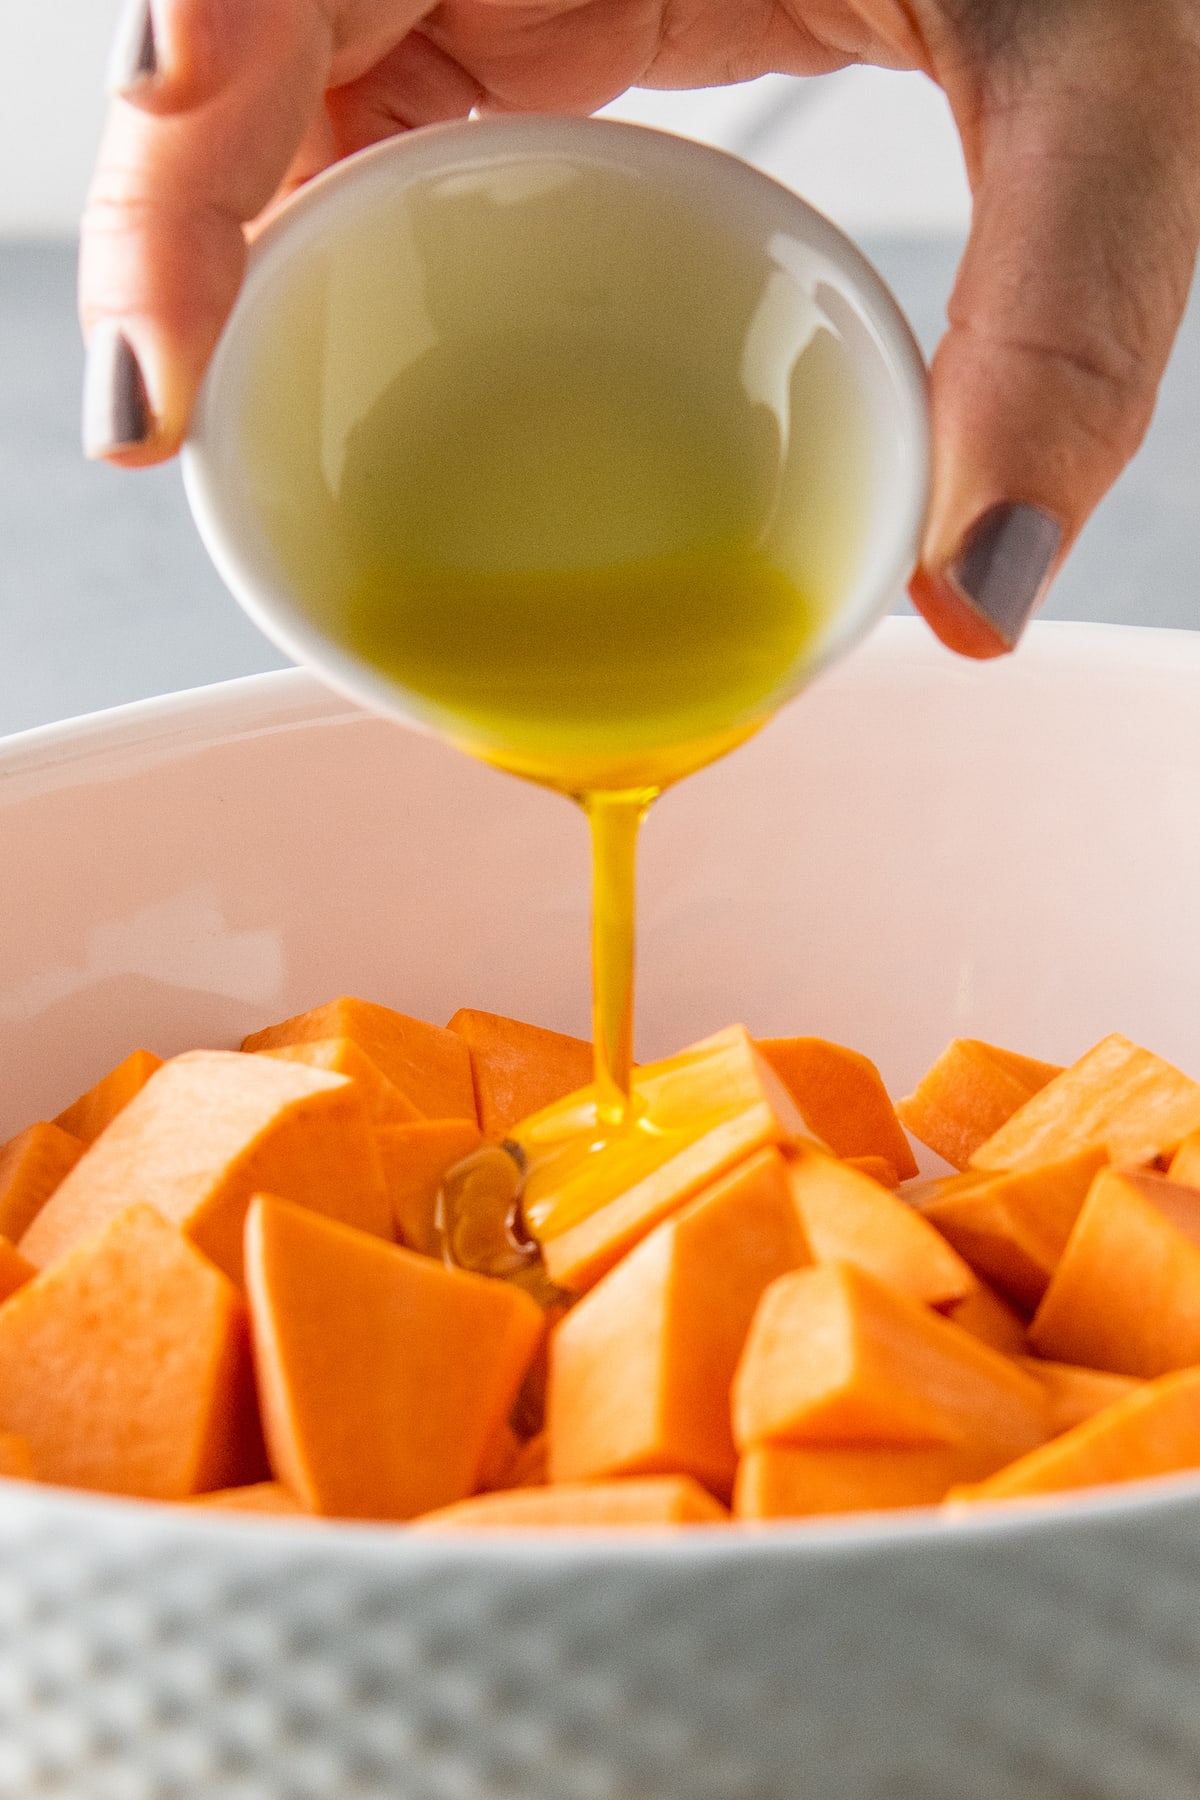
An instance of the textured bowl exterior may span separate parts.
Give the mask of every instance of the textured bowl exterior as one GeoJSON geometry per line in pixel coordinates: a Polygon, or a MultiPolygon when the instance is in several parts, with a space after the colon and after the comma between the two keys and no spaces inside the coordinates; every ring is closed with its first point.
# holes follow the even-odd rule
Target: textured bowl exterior
{"type": "MultiPolygon", "coordinates": [[[[952,1521],[929,1514],[734,1533],[440,1541],[389,1528],[208,1516],[0,1482],[0,1795],[6,1800],[875,1800],[1196,1800],[1200,1778],[1200,1481],[1189,1478],[952,1521]]],[[[895,622],[753,745],[667,799],[646,840],[644,1055],[742,1015],[755,1032],[809,1029],[862,1045],[900,1089],[953,1031],[975,1031],[1046,1056],[1070,1056],[1119,1027],[1197,1068],[1195,899],[1200,875],[1200,644],[1174,634],[1045,627],[1001,670],[955,664],[908,622],[895,622]]],[[[286,673],[28,736],[0,749],[0,1054],[5,1074],[0,1135],[55,1109],[138,1039],[161,1051],[223,1041],[338,990],[361,990],[436,1018],[470,1002],[580,1027],[587,874],[580,826],[567,807],[332,701],[303,676],[286,673]]]]}
{"type": "Polygon", "coordinates": [[[1200,1508],[1193,1494],[1015,1524],[792,1531],[676,1543],[444,1544],[359,1528],[166,1518],[156,1509],[9,1493],[0,1498],[0,1794],[74,1800],[658,1800],[1194,1800],[1200,1775],[1200,1508]]]}

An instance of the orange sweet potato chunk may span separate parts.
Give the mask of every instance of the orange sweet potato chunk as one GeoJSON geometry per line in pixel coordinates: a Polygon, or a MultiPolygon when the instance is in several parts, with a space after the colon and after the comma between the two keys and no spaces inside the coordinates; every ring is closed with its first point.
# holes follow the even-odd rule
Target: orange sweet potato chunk
{"type": "Polygon", "coordinates": [[[1029,1330],[1030,1345],[1044,1357],[1148,1379],[1200,1363],[1200,1191],[1157,1174],[1106,1168],[1097,1173],[1075,1227],[1029,1330]]]}
{"type": "Polygon", "coordinates": [[[391,1221],[379,1157],[359,1094],[346,1078],[269,1057],[199,1050],[175,1058],[159,1069],[78,1162],[39,1213],[18,1247],[24,1256],[43,1269],[91,1231],[135,1201],[148,1204],[181,1230],[236,1282],[241,1283],[243,1221],[252,1194],[266,1186],[303,1205],[390,1238],[391,1221]]]}
{"type": "Polygon", "coordinates": [[[85,1145],[92,1143],[115,1117],[142,1088],[153,1073],[162,1066],[162,1059],[145,1049],[136,1049],[57,1116],[54,1123],[85,1145]]]}
{"type": "Polygon", "coordinates": [[[584,1040],[493,1013],[462,1008],[449,1020],[448,1029],[461,1037],[469,1049],[478,1119],[485,1139],[500,1142],[515,1125],[558,1100],[588,1085],[593,1075],[592,1045],[584,1040]]]}
{"type": "Polygon", "coordinates": [[[995,1466],[986,1449],[972,1444],[939,1447],[760,1444],[751,1447],[739,1462],[733,1502],[734,1518],[745,1521],[842,1514],[850,1512],[890,1510],[938,1504],[954,1485],[971,1480],[995,1466]]]}
{"type": "Polygon", "coordinates": [[[810,1260],[781,1154],[767,1148],[714,1184],[649,1235],[569,1312],[552,1334],[546,1412],[550,1479],[553,1483],[659,1473],[689,1474],[723,1498],[728,1498],[737,1462],[728,1413],[730,1387],[752,1317],[764,1289],[778,1276],[810,1260]]]}
{"type": "Polygon", "coordinates": [[[886,1158],[875,1156],[863,1156],[842,1158],[846,1166],[868,1176],[890,1190],[899,1188],[901,1177],[895,1167],[886,1158]]]}
{"type": "Polygon", "coordinates": [[[972,1152],[971,1166],[982,1169],[1028,1168],[1064,1159],[1094,1147],[1102,1148],[1113,1163],[1141,1164],[1175,1151],[1185,1137],[1200,1126],[1200,1084],[1157,1056],[1118,1034],[1111,1034],[1045,1086],[972,1152]]]}
{"type": "Polygon", "coordinates": [[[880,1157],[894,1169],[898,1180],[917,1175],[917,1163],[877,1068],[864,1054],[820,1038],[757,1039],[757,1048],[784,1083],[798,1107],[810,1131],[840,1158],[880,1157]]]}
{"type": "Polygon", "coordinates": [[[962,1330],[1005,1355],[1018,1356],[1025,1354],[1029,1348],[1026,1319],[985,1283],[980,1282],[971,1294],[946,1309],[947,1317],[962,1330]]]}
{"type": "Polygon", "coordinates": [[[953,1178],[941,1195],[923,1205],[923,1215],[979,1275],[989,1280],[1015,1303],[1030,1310],[1037,1306],[1061,1256],[1097,1171],[1106,1161],[1104,1149],[1094,1145],[1065,1160],[1026,1170],[953,1178]]]}
{"type": "Polygon", "coordinates": [[[1200,1128],[1184,1138],[1170,1162],[1168,1173],[1172,1179],[1188,1185],[1200,1187],[1200,1128]]]}
{"type": "Polygon", "coordinates": [[[797,1108],[742,1026],[732,1027],[663,1061],[637,1069],[633,1084],[645,1128],[613,1135],[597,1151],[587,1132],[594,1123],[594,1098],[589,1088],[528,1119],[512,1134],[532,1161],[523,1201],[526,1221],[541,1243],[547,1270],[554,1283],[577,1293],[585,1291],[656,1226],[708,1184],[762,1148],[809,1136],[797,1108]]]}
{"type": "Polygon", "coordinates": [[[979,1285],[962,1257],[921,1214],[870,1177],[815,1150],[801,1148],[788,1160],[791,1190],[816,1261],[850,1263],[929,1306],[944,1306],[963,1299],[979,1285]]]}
{"type": "Polygon", "coordinates": [[[228,1279],[149,1206],[134,1205],[110,1220],[0,1307],[0,1429],[15,1431],[28,1441],[40,1479],[71,1486],[166,1500],[258,1478],[263,1471],[244,1303],[228,1279]]]}
{"type": "Polygon", "coordinates": [[[7,1238],[0,1236],[0,1301],[1,1303],[37,1274],[36,1268],[21,1255],[7,1238]]]}
{"type": "Polygon", "coordinates": [[[514,1489],[481,1495],[430,1513],[413,1522],[411,1530],[432,1532],[489,1529],[543,1529],[554,1527],[702,1526],[726,1523],[730,1515],[700,1486],[686,1476],[666,1476],[514,1489]]]}
{"type": "Polygon", "coordinates": [[[756,1314],[732,1388],[734,1437],[742,1450],[763,1442],[943,1445],[972,1444],[997,1467],[1046,1438],[1047,1404],[1040,1386],[1012,1362],[929,1309],[852,1266],[831,1264],[782,1276],[767,1290],[756,1314]]]}
{"type": "Polygon", "coordinates": [[[31,1450],[26,1439],[14,1433],[0,1431],[0,1476],[8,1479],[35,1480],[35,1474],[31,1450]]]}
{"type": "Polygon", "coordinates": [[[548,1482],[548,1442],[544,1429],[524,1440],[504,1472],[504,1486],[511,1488],[523,1488],[544,1485],[548,1482]]]}
{"type": "Polygon", "coordinates": [[[272,1469],[306,1509],[327,1516],[404,1519],[465,1497],[477,1488],[487,1455],[544,1333],[542,1312],[526,1294],[505,1283],[445,1268],[431,1260],[268,1196],[256,1197],[246,1222],[246,1273],[264,1427],[272,1469]]]}
{"type": "Polygon", "coordinates": [[[986,1501],[1043,1495],[1170,1474],[1200,1468],[1200,1369],[1192,1368],[1138,1386],[1135,1391],[972,1487],[956,1489],[951,1498],[961,1501],[986,1501]]]}
{"type": "Polygon", "coordinates": [[[455,1119],[447,1120],[420,1120],[405,1124],[378,1126],[375,1133],[396,1239],[408,1247],[426,1254],[436,1254],[435,1206],[441,1182],[448,1169],[477,1149],[482,1141],[478,1127],[472,1121],[455,1119]]]}
{"type": "Polygon", "coordinates": [[[1056,1436],[1074,1427],[1145,1385],[1135,1378],[1034,1357],[1022,1357],[1020,1365],[1044,1387],[1049,1403],[1050,1435],[1056,1436]]]}
{"type": "Polygon", "coordinates": [[[522,1438],[507,1421],[501,1428],[487,1451],[481,1471],[478,1485],[481,1491],[497,1491],[545,1484],[548,1477],[546,1436],[543,1430],[528,1438],[522,1438]]]}
{"type": "Polygon", "coordinates": [[[349,1038],[329,1038],[277,1046],[257,1053],[295,1062],[343,1075],[355,1082],[369,1117],[374,1125],[398,1124],[416,1119],[421,1116],[413,1105],[394,1085],[355,1041],[349,1038]]]}
{"type": "Polygon", "coordinates": [[[954,1039],[932,1065],[913,1092],[895,1105],[898,1117],[913,1135],[957,1169],[965,1168],[975,1152],[1007,1119],[1061,1071],[1058,1065],[1041,1062],[978,1040],[954,1039]]]}
{"type": "Polygon", "coordinates": [[[476,1118],[470,1059],[465,1043],[456,1033],[356,997],[344,996],[294,1017],[248,1035],[240,1047],[246,1053],[320,1040],[347,1038],[355,1042],[414,1108],[417,1115],[432,1118],[476,1118]]]}
{"type": "Polygon", "coordinates": [[[184,1503],[192,1507],[224,1511],[282,1515],[307,1516],[297,1500],[282,1484],[275,1481],[263,1481],[246,1485],[224,1488],[198,1495],[184,1503]]]}
{"type": "Polygon", "coordinates": [[[20,1240],[45,1202],[83,1154],[83,1143],[56,1124],[42,1121],[31,1125],[0,1148],[0,1233],[15,1243],[20,1240]]]}
{"type": "Polygon", "coordinates": [[[520,1484],[509,1480],[509,1474],[523,1447],[522,1440],[506,1419],[501,1425],[486,1449],[478,1478],[478,1487],[484,1491],[498,1490],[520,1484]]]}

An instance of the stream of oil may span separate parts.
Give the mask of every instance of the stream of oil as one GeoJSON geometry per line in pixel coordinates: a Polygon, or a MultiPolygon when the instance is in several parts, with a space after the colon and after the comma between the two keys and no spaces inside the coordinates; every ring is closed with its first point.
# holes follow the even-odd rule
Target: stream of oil
{"type": "Polygon", "coordinates": [[[660,792],[750,737],[799,683],[852,577],[862,524],[864,414],[843,343],[764,248],[757,266],[743,246],[722,256],[696,214],[613,171],[521,166],[417,187],[404,200],[391,235],[349,219],[308,274],[278,296],[276,328],[250,384],[245,426],[253,498],[289,580],[324,638],[399,693],[408,712],[475,756],[570,796],[588,813],[593,851],[594,1137],[639,1128],[629,1106],[634,1047],[635,875],[639,824],[660,792]],[[613,280],[613,265],[633,257],[645,278],[613,280]],[[463,289],[487,274],[487,307],[463,289]]]}

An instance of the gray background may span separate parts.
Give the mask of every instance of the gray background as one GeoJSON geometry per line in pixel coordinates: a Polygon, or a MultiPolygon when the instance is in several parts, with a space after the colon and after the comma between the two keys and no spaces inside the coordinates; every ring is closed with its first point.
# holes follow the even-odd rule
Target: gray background
{"type": "MultiPolygon", "coordinates": [[[[74,249],[64,243],[0,243],[0,732],[9,732],[141,697],[279,666],[283,660],[240,613],[208,562],[187,513],[177,466],[129,474],[85,463],[77,446],[82,353],[74,313],[74,249]]],[[[1200,426],[1200,298],[1194,295],[1146,445],[1090,525],[1046,606],[1049,617],[1200,627],[1200,426]]],[[[928,351],[937,340],[959,250],[957,239],[906,237],[868,241],[865,246],[895,289],[928,351]]]]}

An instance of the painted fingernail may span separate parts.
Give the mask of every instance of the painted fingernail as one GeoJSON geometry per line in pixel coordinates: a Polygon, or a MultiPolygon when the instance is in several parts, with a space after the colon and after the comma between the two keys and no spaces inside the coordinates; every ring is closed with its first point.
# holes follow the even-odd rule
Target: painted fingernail
{"type": "Polygon", "coordinates": [[[131,95],[154,79],[158,71],[158,57],[153,16],[149,0],[129,0],[118,24],[110,53],[107,74],[108,92],[118,96],[131,95]]]}
{"type": "Polygon", "coordinates": [[[131,342],[115,321],[98,323],[89,337],[84,382],[83,409],[83,446],[85,455],[93,459],[145,443],[151,434],[154,422],[143,374],[131,342]]]}
{"type": "Polygon", "coordinates": [[[1061,542],[1061,526],[1051,515],[1030,504],[1008,503],[994,506],[977,520],[945,573],[947,581],[1009,648],[1014,647],[1043,594],[1061,542]]]}

